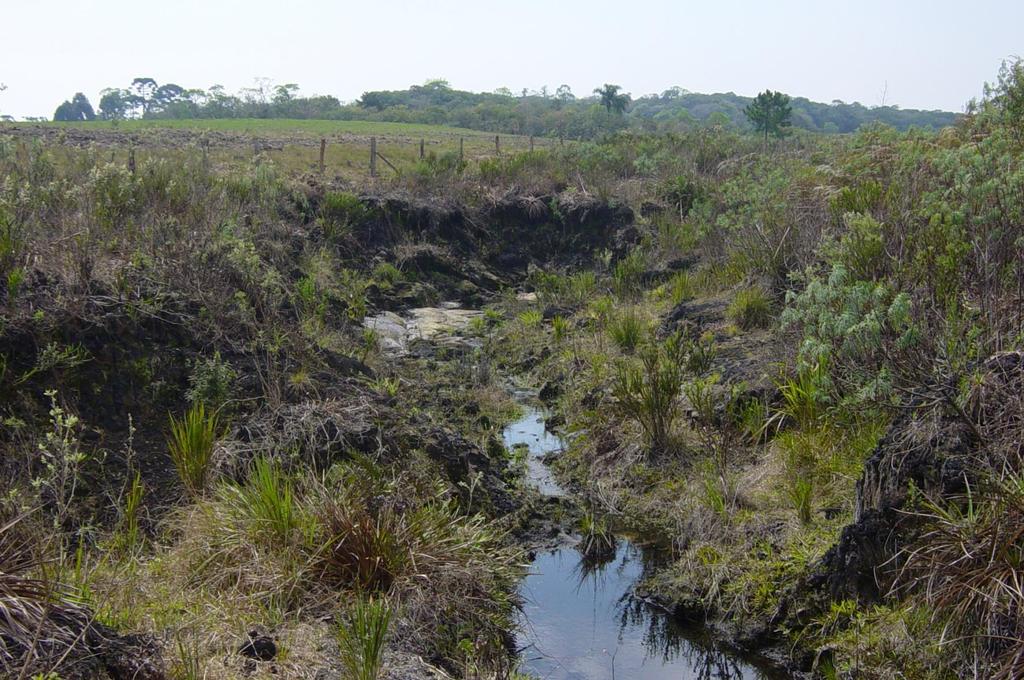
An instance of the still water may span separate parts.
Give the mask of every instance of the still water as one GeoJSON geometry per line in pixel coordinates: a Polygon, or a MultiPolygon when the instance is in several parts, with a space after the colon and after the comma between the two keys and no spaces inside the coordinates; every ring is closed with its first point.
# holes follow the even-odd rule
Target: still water
{"type": "MultiPolygon", "coordinates": [[[[519,590],[524,602],[516,643],[521,650],[521,670],[535,677],[553,680],[701,679],[708,680],[777,678],[699,638],[696,633],[677,622],[669,613],[649,605],[633,595],[636,583],[659,562],[656,552],[638,546],[624,536],[618,536],[616,553],[602,562],[582,558],[574,546],[565,546],[538,555],[519,590]]],[[[544,429],[542,412],[528,407],[523,417],[504,430],[505,445],[527,444],[528,478],[543,495],[565,495],[541,459],[550,452],[561,450],[564,442],[544,429]]]]}

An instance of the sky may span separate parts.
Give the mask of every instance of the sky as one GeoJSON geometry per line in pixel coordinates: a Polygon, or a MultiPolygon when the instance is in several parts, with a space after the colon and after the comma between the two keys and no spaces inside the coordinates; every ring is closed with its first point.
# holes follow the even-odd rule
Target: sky
{"type": "Polygon", "coordinates": [[[959,111],[996,76],[1001,60],[1024,53],[1024,0],[977,0],[971,3],[947,0],[772,1],[706,0],[523,0],[500,2],[489,0],[287,0],[48,0],[44,3],[5,0],[0,8],[0,84],[0,114],[50,117],[58,104],[81,90],[96,104],[103,87],[127,87],[134,77],[144,76],[190,88],[220,84],[233,92],[253,85],[255,77],[300,85],[303,94],[331,94],[350,102],[367,90],[398,89],[442,77],[457,88],[481,91],[555,88],[564,83],[580,96],[607,82],[618,84],[635,97],[679,86],[694,92],[732,92],[749,96],[768,88],[815,100],[959,111]]]}

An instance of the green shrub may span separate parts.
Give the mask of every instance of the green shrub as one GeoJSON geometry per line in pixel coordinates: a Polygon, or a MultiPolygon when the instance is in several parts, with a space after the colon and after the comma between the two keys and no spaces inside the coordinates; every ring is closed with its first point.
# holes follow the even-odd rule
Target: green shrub
{"type": "Polygon", "coordinates": [[[739,290],[725,312],[730,321],[743,330],[768,327],[772,321],[772,312],[770,300],[764,290],[757,285],[739,290]]]}
{"type": "Polygon", "coordinates": [[[360,321],[366,316],[368,309],[367,292],[370,282],[357,271],[349,269],[342,269],[338,275],[338,289],[341,300],[345,304],[347,317],[352,321],[360,321]]]}
{"type": "Polygon", "coordinates": [[[196,402],[180,420],[169,414],[170,434],[168,444],[170,455],[181,480],[188,492],[193,495],[199,495],[205,490],[211,465],[215,443],[221,432],[217,412],[207,413],[204,403],[196,402]]]}
{"type": "Polygon", "coordinates": [[[350,608],[347,619],[338,626],[337,636],[342,664],[346,671],[346,677],[352,680],[376,680],[379,676],[383,661],[383,656],[386,637],[392,614],[391,609],[386,599],[360,598],[350,608]]]}
{"type": "Polygon", "coordinates": [[[196,361],[189,376],[189,388],[186,392],[186,398],[191,403],[208,405],[215,410],[220,410],[233,396],[233,385],[237,375],[232,366],[221,358],[219,350],[211,357],[196,361]]]}
{"type": "Polygon", "coordinates": [[[828,257],[835,262],[841,263],[854,278],[860,280],[877,280],[885,274],[885,251],[881,224],[870,216],[858,213],[847,213],[843,219],[846,229],[838,244],[825,249],[828,257]]]}
{"type": "Polygon", "coordinates": [[[370,211],[357,196],[343,192],[329,192],[324,195],[319,207],[320,219],[326,237],[330,240],[335,240],[348,233],[351,228],[364,222],[370,215],[370,211]]]}

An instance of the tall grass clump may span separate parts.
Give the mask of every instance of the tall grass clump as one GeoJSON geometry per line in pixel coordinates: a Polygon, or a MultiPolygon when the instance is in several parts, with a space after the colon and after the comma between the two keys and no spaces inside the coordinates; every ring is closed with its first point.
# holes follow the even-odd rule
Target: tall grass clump
{"type": "Polygon", "coordinates": [[[168,446],[171,457],[179,476],[187,491],[194,496],[202,493],[206,486],[211,466],[215,443],[221,432],[221,426],[216,412],[207,413],[204,403],[195,403],[180,420],[169,415],[170,431],[168,446]]]}
{"type": "Polygon", "coordinates": [[[386,599],[380,598],[359,598],[351,608],[347,620],[337,627],[337,638],[339,645],[340,659],[345,670],[347,680],[377,680],[382,667],[385,642],[392,615],[391,609],[386,599]]]}
{"type": "Polygon", "coordinates": [[[634,250],[616,263],[613,272],[613,287],[616,294],[620,299],[635,299],[643,289],[643,276],[645,267],[644,256],[638,251],[634,250]]]}
{"type": "Polygon", "coordinates": [[[632,353],[640,344],[644,338],[648,329],[647,325],[634,310],[630,310],[610,320],[607,327],[607,332],[617,347],[624,353],[632,353]]]}
{"type": "Polygon", "coordinates": [[[771,325],[772,319],[771,303],[766,292],[759,286],[753,286],[739,290],[725,312],[730,321],[743,330],[749,330],[757,328],[765,328],[771,325]]]}
{"type": "Polygon", "coordinates": [[[639,363],[624,360],[618,364],[613,389],[618,408],[623,414],[639,423],[644,432],[652,452],[662,452],[669,447],[672,426],[678,415],[679,409],[678,401],[684,378],[685,341],[681,334],[675,334],[662,343],[647,346],[640,352],[639,363]]]}
{"type": "Polygon", "coordinates": [[[296,531],[301,525],[301,514],[291,480],[274,461],[262,457],[255,460],[246,484],[223,486],[222,497],[235,508],[239,515],[252,525],[254,533],[265,540],[268,545],[283,545],[295,541],[296,531]]]}

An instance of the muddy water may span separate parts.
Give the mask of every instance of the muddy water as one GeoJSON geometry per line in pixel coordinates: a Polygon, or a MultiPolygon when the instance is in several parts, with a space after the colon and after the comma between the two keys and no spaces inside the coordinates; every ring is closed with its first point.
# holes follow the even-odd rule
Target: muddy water
{"type": "MultiPolygon", "coordinates": [[[[521,670],[535,677],[554,680],[677,679],[766,679],[775,677],[701,639],[698,632],[685,628],[666,612],[647,604],[633,595],[635,584],[658,563],[659,555],[620,535],[615,556],[602,563],[582,559],[575,546],[565,546],[538,555],[519,590],[525,602],[516,639],[521,652],[521,670]]],[[[561,450],[564,442],[544,429],[542,411],[527,407],[524,416],[504,430],[505,445],[527,444],[528,479],[544,495],[566,495],[542,460],[547,454],[561,450]]]]}

